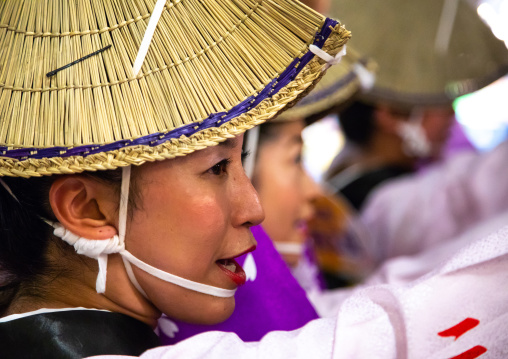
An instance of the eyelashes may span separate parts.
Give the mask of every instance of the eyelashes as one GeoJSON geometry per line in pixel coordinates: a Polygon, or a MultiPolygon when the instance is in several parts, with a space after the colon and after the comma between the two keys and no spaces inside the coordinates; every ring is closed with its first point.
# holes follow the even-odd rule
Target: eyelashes
{"type": "MultiPolygon", "coordinates": [[[[208,170],[207,171],[207,172],[216,176],[219,176],[227,173],[228,172],[228,168],[231,162],[231,158],[226,158],[217,163],[208,170]]],[[[246,158],[250,156],[250,151],[242,151],[241,158],[242,164],[246,158]]]]}
{"type": "Polygon", "coordinates": [[[249,150],[242,150],[241,157],[242,162],[246,161],[244,160],[246,159],[251,155],[251,151],[249,150]]]}
{"type": "Polygon", "coordinates": [[[212,167],[208,170],[211,174],[218,176],[219,176],[228,172],[227,171],[228,167],[231,162],[232,161],[228,158],[229,159],[224,159],[219,162],[212,167]]]}

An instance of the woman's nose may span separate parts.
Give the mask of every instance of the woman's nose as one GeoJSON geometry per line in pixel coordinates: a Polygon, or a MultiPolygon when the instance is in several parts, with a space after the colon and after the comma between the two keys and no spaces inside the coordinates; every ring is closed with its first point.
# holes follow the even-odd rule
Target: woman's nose
{"type": "Polygon", "coordinates": [[[254,226],[259,224],[264,220],[265,216],[257,191],[254,188],[250,180],[243,170],[238,175],[233,195],[234,207],[235,224],[238,225],[254,226]]]}
{"type": "Polygon", "coordinates": [[[312,201],[318,197],[323,194],[322,190],[320,185],[315,182],[305,170],[304,172],[302,182],[305,200],[309,202],[312,201]]]}

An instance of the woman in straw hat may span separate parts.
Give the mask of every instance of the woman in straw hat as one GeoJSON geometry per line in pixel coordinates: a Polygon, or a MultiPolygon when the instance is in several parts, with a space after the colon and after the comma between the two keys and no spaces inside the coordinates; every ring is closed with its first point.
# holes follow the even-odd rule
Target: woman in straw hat
{"type": "MultiPolygon", "coordinates": [[[[339,203],[339,198],[334,198],[313,181],[303,167],[302,158],[303,143],[302,132],[306,126],[323,117],[341,106],[368,85],[366,81],[374,76],[375,64],[372,60],[360,56],[349,46],[347,50],[348,54],[342,60],[340,64],[330,69],[313,91],[304,100],[269,123],[259,126],[259,137],[256,160],[253,172],[253,184],[258,192],[265,211],[266,217],[262,225],[274,242],[275,246],[304,288],[316,290],[320,287],[317,282],[316,270],[311,263],[313,255],[310,250],[309,243],[305,243],[309,238],[309,222],[314,216],[317,203],[339,203]],[[309,278],[310,272],[314,273],[313,278],[309,278]],[[327,201],[322,197],[329,197],[327,201]]],[[[258,128],[248,131],[249,135],[258,128]]]]}
{"type": "Polygon", "coordinates": [[[348,54],[337,65],[330,68],[316,87],[306,98],[311,98],[312,105],[295,106],[278,117],[247,132],[247,139],[244,147],[249,154],[243,163],[247,175],[252,178],[255,189],[259,194],[266,216],[262,226],[256,226],[251,229],[257,242],[257,250],[236,259],[246,272],[247,284],[238,289],[235,296],[235,312],[225,321],[213,326],[187,323],[173,317],[163,316],[159,321],[159,334],[164,344],[174,344],[198,333],[218,330],[236,333],[244,341],[258,341],[271,330],[296,330],[319,316],[305,295],[308,285],[316,286],[318,277],[316,265],[304,266],[307,261],[302,255],[306,238],[306,222],[314,212],[311,202],[320,190],[303,169],[301,161],[303,118],[333,103],[338,103],[349,97],[361,87],[355,69],[361,60],[348,54]],[[296,279],[311,279],[297,283],[291,272],[296,266],[299,273],[306,273],[296,279]],[[309,268],[313,271],[310,276],[306,274],[309,268]]]}
{"type": "MultiPolygon", "coordinates": [[[[262,226],[273,241],[276,248],[290,268],[302,287],[308,291],[317,291],[324,285],[317,271],[313,250],[309,241],[309,221],[315,224],[318,219],[313,215],[318,205],[321,215],[326,211],[325,217],[331,215],[332,211],[340,209],[342,216],[332,216],[336,221],[348,222],[344,216],[346,208],[341,204],[348,205],[333,195],[326,193],[310,177],[303,167],[302,158],[303,143],[302,132],[305,127],[343,107],[348,101],[359,93],[368,90],[374,81],[377,66],[374,61],[358,53],[355,49],[348,45],[347,55],[342,58],[340,63],[329,70],[313,91],[295,106],[281,114],[274,120],[248,131],[247,146],[251,155],[246,160],[246,172],[252,174],[253,184],[259,194],[266,216],[262,226]]],[[[329,10],[330,2],[325,0],[310,1],[311,6],[324,12],[329,10]]],[[[318,243],[327,247],[334,246],[335,258],[338,243],[318,243]]],[[[335,281],[338,272],[336,267],[330,279],[335,281]]],[[[323,240],[322,233],[314,232],[323,240]]],[[[329,222],[334,228],[338,224],[329,222]]],[[[338,231],[334,230],[336,236],[338,231]]]]}
{"type": "MultiPolygon", "coordinates": [[[[219,324],[210,326],[184,322],[173,317],[163,316],[159,321],[159,334],[164,344],[174,344],[198,333],[216,330],[234,332],[244,341],[257,341],[272,330],[294,330],[319,317],[299,283],[294,279],[290,269],[298,265],[298,273],[307,273],[307,267],[302,267],[306,260],[300,261],[306,235],[304,228],[313,211],[310,202],[319,191],[318,186],[314,184],[303,170],[301,160],[303,120],[299,120],[336,102],[344,101],[361,87],[355,70],[360,64],[358,57],[348,55],[337,65],[331,68],[308,97],[312,105],[305,105],[305,114],[300,106],[292,108],[270,124],[264,124],[249,131],[245,147],[249,155],[245,160],[244,166],[249,177],[253,178],[254,187],[260,195],[266,218],[262,226],[256,226],[251,229],[257,242],[257,250],[237,258],[237,262],[245,269],[248,285],[240,287],[235,295],[235,310],[231,317],[219,324]],[[291,254],[284,250],[289,247],[291,254]],[[281,253],[286,263],[282,259],[277,250],[281,253]],[[275,240],[276,249],[271,240],[275,240]],[[294,253],[295,247],[299,253],[294,253]]],[[[318,12],[327,11],[328,1],[305,1],[318,12]]],[[[313,265],[312,279],[304,282],[315,286],[317,277],[317,268],[313,265]]]]}
{"type": "MultiPolygon", "coordinates": [[[[300,262],[306,238],[306,222],[313,213],[311,201],[320,191],[303,169],[301,161],[303,120],[292,119],[263,124],[248,132],[246,143],[249,153],[244,163],[244,167],[260,197],[266,216],[262,226],[256,226],[251,229],[257,243],[257,250],[236,259],[246,271],[247,285],[240,287],[235,296],[235,311],[226,321],[212,326],[187,323],[170,316],[163,316],[159,321],[160,335],[164,344],[174,344],[196,334],[216,330],[235,332],[242,340],[249,341],[259,340],[271,330],[292,330],[297,329],[318,316],[308,299],[300,284],[295,279],[290,270],[300,262]],[[259,128],[260,132],[253,132],[259,128]]],[[[342,67],[342,62],[328,71],[325,77],[338,68],[342,67]]]]}
{"type": "Polygon", "coordinates": [[[80,357],[99,354],[138,354],[158,343],[151,329],[162,312],[189,322],[216,323],[226,319],[234,309],[235,288],[245,282],[245,273],[233,258],[256,248],[249,228],[264,219],[258,198],[241,166],[242,132],[272,117],[311,88],[324,69],[337,62],[335,56],[350,36],[339,24],[294,1],[199,2],[195,1],[94,1],[3,2],[1,6],[1,113],[0,128],[1,222],[0,279],[2,356],[14,357],[80,357]]]}
{"type": "Polygon", "coordinates": [[[475,224],[507,209],[504,201],[497,191],[485,190],[490,182],[500,191],[498,181],[504,170],[505,149],[501,148],[487,156],[464,154],[448,160],[431,170],[401,178],[393,183],[383,183],[401,174],[408,174],[415,171],[421,154],[428,155],[429,150],[438,153],[446,140],[452,119],[452,101],[457,97],[479,89],[508,72],[508,52],[505,45],[495,37],[467,2],[461,0],[433,1],[428,3],[391,0],[382,3],[367,0],[351,1],[343,0],[336,3],[341,12],[341,19],[354,25],[372,23],[372,28],[398,29],[405,36],[385,47],[376,46],[383,32],[359,26],[356,32],[356,44],[361,50],[374,56],[380,65],[379,75],[372,90],[361,97],[353,106],[341,113],[341,123],[358,157],[341,154],[331,167],[329,182],[361,208],[362,218],[370,233],[370,250],[377,264],[395,256],[412,255],[455,237],[475,224]]]}

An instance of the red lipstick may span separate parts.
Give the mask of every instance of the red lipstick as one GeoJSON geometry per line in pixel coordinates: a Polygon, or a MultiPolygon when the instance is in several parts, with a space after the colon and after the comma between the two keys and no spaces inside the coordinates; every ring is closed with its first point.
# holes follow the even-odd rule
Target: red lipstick
{"type": "Polygon", "coordinates": [[[222,269],[228,277],[229,277],[239,286],[245,284],[246,280],[246,274],[242,267],[238,264],[234,258],[237,258],[243,255],[253,251],[256,249],[256,245],[253,245],[252,247],[241,253],[232,258],[224,259],[219,260],[216,262],[220,269],[222,269]]]}
{"type": "Polygon", "coordinates": [[[245,284],[246,280],[246,274],[242,267],[233,259],[225,259],[217,261],[218,266],[224,271],[226,275],[232,279],[238,286],[245,284]]]}

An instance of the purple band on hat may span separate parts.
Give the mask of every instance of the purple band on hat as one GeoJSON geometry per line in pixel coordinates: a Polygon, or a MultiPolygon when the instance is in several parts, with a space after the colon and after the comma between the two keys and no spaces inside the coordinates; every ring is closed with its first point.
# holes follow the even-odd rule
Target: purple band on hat
{"type": "MultiPolygon", "coordinates": [[[[143,145],[153,147],[161,144],[171,139],[176,139],[182,136],[189,136],[206,129],[219,126],[232,120],[242,114],[247,112],[256,106],[262,101],[276,94],[289,83],[294,80],[301,71],[311,60],[315,55],[309,51],[300,58],[296,58],[278,77],[274,79],[262,90],[256,96],[251,96],[237,105],[233,107],[230,111],[217,113],[211,115],[202,121],[186,125],[165,133],[160,133],[152,134],[138,138],[134,140],[122,140],[103,145],[91,145],[79,146],[71,148],[65,147],[37,148],[25,148],[9,150],[7,146],[0,146],[0,156],[20,160],[59,157],[80,156],[85,157],[92,154],[112,151],[131,146],[143,145]]],[[[332,19],[327,18],[324,23],[320,31],[316,35],[313,44],[321,48],[332,32],[332,28],[336,26],[338,22],[332,19]]]]}
{"type": "Polygon", "coordinates": [[[245,268],[248,280],[245,285],[238,288],[235,297],[235,311],[229,319],[222,323],[210,326],[189,324],[170,318],[164,317],[160,319],[160,336],[163,344],[173,344],[200,333],[215,330],[236,333],[243,341],[258,341],[268,332],[278,330],[288,331],[298,329],[318,316],[308,299],[305,292],[293,276],[280,255],[275,249],[271,240],[259,225],[251,229],[254,236],[258,243],[257,250],[237,259],[238,263],[246,267],[245,259],[250,255],[254,260],[256,271],[253,280],[250,276],[249,270],[245,268]],[[165,332],[163,327],[170,327],[174,329],[171,333],[165,332]],[[163,322],[168,321],[174,322],[169,325],[163,322]]]}

